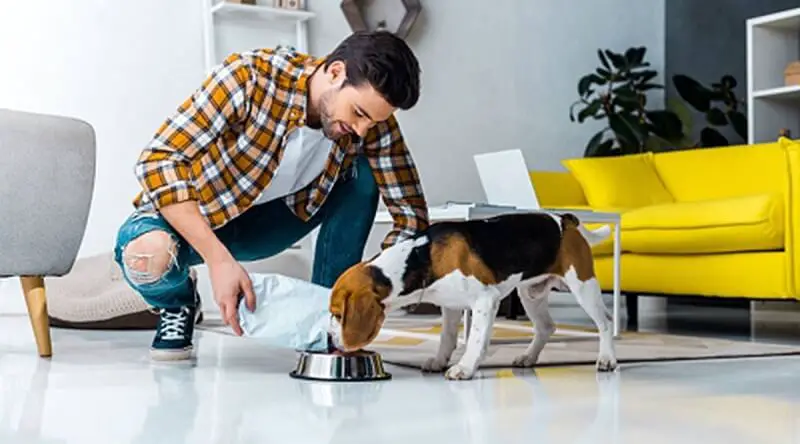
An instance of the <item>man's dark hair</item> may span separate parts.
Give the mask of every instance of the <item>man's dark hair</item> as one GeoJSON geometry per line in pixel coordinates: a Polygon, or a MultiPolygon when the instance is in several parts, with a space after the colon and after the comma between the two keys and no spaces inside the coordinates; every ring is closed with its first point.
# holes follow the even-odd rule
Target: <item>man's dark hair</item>
{"type": "Polygon", "coordinates": [[[340,43],[326,58],[325,68],[335,61],[343,61],[346,66],[346,80],[343,86],[350,84],[357,87],[362,85],[366,80],[391,106],[405,110],[414,106],[418,100],[420,92],[420,67],[417,59],[404,40],[387,31],[359,31],[352,34],[340,43]]]}

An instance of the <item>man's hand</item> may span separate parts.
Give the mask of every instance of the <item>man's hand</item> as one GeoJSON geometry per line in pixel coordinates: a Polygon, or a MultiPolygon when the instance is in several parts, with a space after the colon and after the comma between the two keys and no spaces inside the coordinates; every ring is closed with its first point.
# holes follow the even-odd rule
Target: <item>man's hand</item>
{"type": "Polygon", "coordinates": [[[241,337],[242,333],[237,314],[237,309],[240,298],[244,297],[247,308],[251,311],[255,311],[255,297],[251,282],[248,274],[219,240],[201,214],[196,203],[192,200],[164,207],[160,210],[165,219],[193,247],[208,265],[214,298],[219,307],[225,324],[230,325],[235,333],[241,337]]]}
{"type": "Polygon", "coordinates": [[[232,259],[209,263],[208,267],[214,298],[220,310],[224,324],[230,325],[236,335],[241,336],[242,332],[238,316],[238,304],[243,295],[247,309],[255,311],[255,297],[251,281],[247,272],[239,263],[232,259]]]}

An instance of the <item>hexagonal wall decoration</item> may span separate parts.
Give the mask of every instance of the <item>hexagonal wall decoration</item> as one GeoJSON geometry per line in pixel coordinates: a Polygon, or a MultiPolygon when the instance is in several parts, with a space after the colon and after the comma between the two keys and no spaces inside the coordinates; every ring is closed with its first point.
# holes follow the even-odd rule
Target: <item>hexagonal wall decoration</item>
{"type": "MultiPolygon", "coordinates": [[[[354,31],[369,30],[362,11],[363,0],[343,0],[340,6],[350,27],[354,31]]],[[[397,29],[393,33],[399,37],[405,39],[416,20],[422,8],[419,0],[401,0],[405,13],[397,29]]],[[[378,24],[378,29],[385,28],[385,20],[378,24]]]]}

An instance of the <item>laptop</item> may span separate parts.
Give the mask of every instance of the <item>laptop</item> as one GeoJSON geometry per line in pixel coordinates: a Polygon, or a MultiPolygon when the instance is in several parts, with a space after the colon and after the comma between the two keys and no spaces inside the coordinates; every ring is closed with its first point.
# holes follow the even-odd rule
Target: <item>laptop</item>
{"type": "Polygon", "coordinates": [[[481,183],[489,205],[502,206],[509,206],[524,210],[537,210],[541,209],[523,154],[519,149],[509,150],[479,154],[474,156],[474,161],[476,165],[481,183]]]}

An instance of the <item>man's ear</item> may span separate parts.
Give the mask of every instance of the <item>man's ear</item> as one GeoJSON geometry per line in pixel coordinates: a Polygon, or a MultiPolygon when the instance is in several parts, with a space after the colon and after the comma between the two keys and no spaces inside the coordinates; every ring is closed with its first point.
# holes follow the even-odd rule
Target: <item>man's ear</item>
{"type": "Polygon", "coordinates": [[[331,63],[326,69],[326,73],[328,76],[331,84],[337,84],[341,83],[346,76],[346,66],[343,61],[338,60],[331,63]]]}
{"type": "Polygon", "coordinates": [[[385,318],[383,307],[380,303],[376,293],[369,291],[358,293],[350,293],[343,299],[343,306],[341,318],[342,340],[344,347],[349,351],[360,350],[376,338],[385,318]]]}

